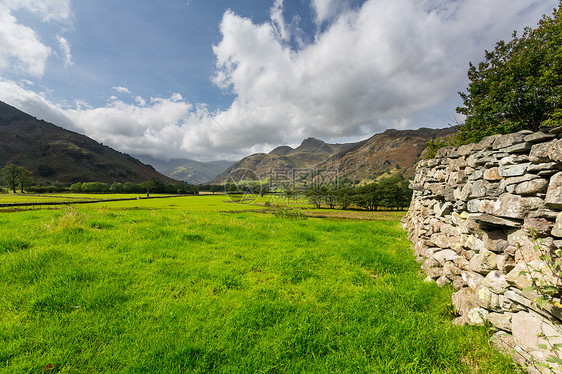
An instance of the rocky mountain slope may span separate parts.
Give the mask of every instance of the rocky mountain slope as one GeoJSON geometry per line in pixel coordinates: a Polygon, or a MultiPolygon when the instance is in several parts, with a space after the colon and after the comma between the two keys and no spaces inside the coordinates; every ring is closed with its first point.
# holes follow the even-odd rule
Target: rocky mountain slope
{"type": "Polygon", "coordinates": [[[233,161],[229,161],[221,160],[217,161],[203,162],[187,159],[172,159],[168,161],[161,161],[147,155],[134,155],[134,157],[144,163],[152,166],[161,173],[171,178],[193,184],[202,184],[206,183],[224,171],[234,163],[233,161]]]}
{"type": "Polygon", "coordinates": [[[129,155],[117,151],[101,144],[84,135],[69,131],[50,123],[35,118],[5,103],[0,102],[0,169],[9,164],[15,164],[24,167],[32,172],[34,177],[50,181],[57,181],[69,183],[95,181],[110,183],[115,182],[129,182],[138,183],[154,177],[166,182],[172,180],[157,172],[153,167],[144,164],[129,155]]]}
{"type": "Polygon", "coordinates": [[[212,183],[223,183],[233,171],[240,169],[248,169],[254,171],[259,177],[266,177],[270,170],[303,168],[324,169],[336,169],[339,177],[354,180],[376,179],[381,176],[388,176],[399,173],[407,177],[414,176],[413,166],[420,159],[428,141],[432,139],[439,138],[452,134],[456,131],[456,127],[442,129],[433,129],[423,128],[416,130],[388,130],[383,133],[374,135],[370,138],[356,143],[340,144],[329,144],[317,139],[311,138],[306,139],[300,146],[294,149],[288,146],[280,146],[268,153],[259,153],[248,156],[233,165],[214,179],[212,183]]]}
{"type": "Polygon", "coordinates": [[[308,138],[303,141],[300,146],[294,149],[288,146],[280,146],[268,153],[259,153],[248,156],[236,163],[212,180],[212,183],[221,183],[227,180],[228,176],[234,171],[240,169],[248,169],[253,171],[260,176],[265,176],[273,169],[299,169],[312,168],[326,160],[341,153],[347,152],[355,147],[358,143],[338,144],[329,144],[314,138],[308,138]]]}

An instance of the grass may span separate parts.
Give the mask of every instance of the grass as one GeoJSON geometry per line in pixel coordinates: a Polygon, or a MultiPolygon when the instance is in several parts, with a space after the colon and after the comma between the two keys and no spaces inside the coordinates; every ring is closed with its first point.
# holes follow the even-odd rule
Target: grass
{"type": "MultiPolygon", "coordinates": [[[[114,199],[129,199],[139,197],[145,197],[145,194],[105,194],[101,193],[97,194],[64,193],[56,194],[35,194],[23,193],[25,194],[17,193],[0,193],[0,204],[10,204],[25,203],[29,204],[38,203],[68,202],[79,201],[101,200],[114,199]]],[[[151,194],[151,197],[155,197],[170,196],[165,194],[151,194]]]]}
{"type": "Polygon", "coordinates": [[[330,220],[314,218],[295,220],[252,212],[220,213],[242,205],[225,202],[225,196],[205,196],[137,201],[104,203],[85,206],[0,214],[0,373],[60,373],[106,372],[139,373],[336,373],[504,373],[514,372],[509,360],[495,352],[488,344],[485,329],[452,326],[450,289],[423,282],[418,274],[419,266],[413,261],[410,246],[395,216],[385,220],[330,220]]]}

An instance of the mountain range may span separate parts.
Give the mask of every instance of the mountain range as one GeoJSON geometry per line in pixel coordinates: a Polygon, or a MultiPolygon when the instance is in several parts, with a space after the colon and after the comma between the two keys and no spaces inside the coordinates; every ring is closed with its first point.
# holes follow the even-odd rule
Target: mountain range
{"type": "Polygon", "coordinates": [[[123,183],[128,182],[139,183],[153,177],[169,183],[172,179],[158,172],[151,166],[142,163],[138,160],[127,154],[119,152],[88,137],[62,128],[31,116],[7,104],[0,101],[0,169],[9,163],[21,166],[31,171],[34,176],[45,180],[69,183],[95,181],[108,183],[119,182],[123,183]]]}
{"type": "Polygon", "coordinates": [[[297,169],[336,170],[338,177],[349,179],[356,182],[367,181],[398,174],[406,178],[414,174],[414,165],[422,156],[428,140],[447,136],[457,131],[456,127],[441,129],[422,128],[417,130],[389,130],[358,142],[342,144],[331,144],[315,138],[307,138],[297,147],[279,146],[268,153],[259,153],[248,156],[235,163],[228,161],[201,162],[187,159],[176,159],[162,161],[146,155],[131,156],[117,151],[90,138],[36,118],[0,101],[0,169],[9,163],[25,167],[37,177],[50,181],[57,181],[69,183],[95,181],[110,183],[115,182],[129,182],[138,183],[151,178],[156,178],[165,182],[180,180],[193,184],[218,184],[226,182],[230,174],[239,169],[248,169],[265,178],[272,170],[297,169]]]}
{"type": "Polygon", "coordinates": [[[223,172],[235,162],[223,160],[204,162],[188,159],[171,159],[167,161],[158,160],[151,156],[147,155],[132,155],[142,162],[150,165],[163,174],[176,180],[184,181],[191,184],[204,184],[208,182],[219,174],[223,172]]]}
{"type": "Polygon", "coordinates": [[[387,130],[360,142],[343,144],[330,144],[318,139],[312,138],[305,139],[296,149],[288,146],[280,146],[267,153],[259,153],[248,156],[239,161],[213,179],[212,183],[223,183],[227,181],[230,174],[242,169],[248,169],[254,172],[262,179],[272,170],[287,169],[294,169],[337,170],[338,177],[347,178],[354,181],[375,180],[382,177],[400,174],[406,178],[414,175],[414,165],[420,159],[428,141],[432,139],[445,137],[457,131],[456,126],[443,129],[435,129],[423,128],[416,130],[387,130]]]}

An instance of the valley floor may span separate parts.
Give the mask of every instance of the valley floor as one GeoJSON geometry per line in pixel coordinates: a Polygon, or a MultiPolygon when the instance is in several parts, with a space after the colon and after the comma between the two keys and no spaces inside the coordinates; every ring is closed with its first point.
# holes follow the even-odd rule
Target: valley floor
{"type": "Polygon", "coordinates": [[[229,203],[224,195],[100,203],[46,210],[0,212],[0,373],[48,372],[199,373],[365,373],[511,373],[515,370],[510,361],[490,347],[485,329],[452,326],[451,290],[422,282],[406,235],[399,226],[400,213],[382,213],[379,220],[336,219],[343,217],[296,219],[249,211],[267,208],[229,203]]]}

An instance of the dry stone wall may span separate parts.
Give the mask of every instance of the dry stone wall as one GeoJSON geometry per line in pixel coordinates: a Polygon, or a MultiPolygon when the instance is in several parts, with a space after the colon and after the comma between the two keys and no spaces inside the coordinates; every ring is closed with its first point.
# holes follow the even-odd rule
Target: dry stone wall
{"type": "MultiPolygon", "coordinates": [[[[539,132],[523,131],[511,134],[490,136],[475,144],[440,149],[434,159],[419,161],[415,178],[410,186],[414,191],[411,205],[402,225],[408,231],[427,281],[434,281],[441,286],[450,284],[454,287],[453,302],[459,315],[457,323],[476,325],[489,323],[497,329],[494,339],[499,346],[509,347],[518,361],[528,363],[537,360],[544,362],[552,353],[551,348],[542,349],[538,346],[562,343],[562,310],[550,304],[541,308],[535,301],[538,293],[529,289],[534,281],[561,286],[558,272],[541,259],[541,252],[553,254],[562,247],[562,127],[539,132]],[[531,231],[539,238],[534,240],[531,231]]],[[[531,365],[530,371],[544,370],[531,365]]]]}

